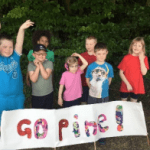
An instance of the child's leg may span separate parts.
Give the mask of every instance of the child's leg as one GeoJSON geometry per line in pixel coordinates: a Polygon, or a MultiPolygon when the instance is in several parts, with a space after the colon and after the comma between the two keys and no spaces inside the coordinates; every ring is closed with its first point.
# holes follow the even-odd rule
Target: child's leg
{"type": "Polygon", "coordinates": [[[131,102],[137,102],[137,99],[135,99],[131,98],[131,100],[130,98],[131,102]]]}
{"type": "Polygon", "coordinates": [[[139,96],[139,94],[130,93],[131,100],[130,98],[131,102],[137,102],[137,100],[139,96]]]}
{"type": "Polygon", "coordinates": [[[120,91],[120,96],[122,101],[127,101],[127,96],[128,98],[129,93],[121,92],[120,91]]]}
{"type": "Polygon", "coordinates": [[[49,93],[51,94],[46,95],[44,99],[43,99],[45,102],[45,107],[44,108],[48,109],[52,109],[53,103],[53,92],[49,93]]]}
{"type": "Polygon", "coordinates": [[[80,97],[81,105],[87,104],[89,92],[89,87],[87,86],[83,86],[83,93],[81,99],[80,97]]]}
{"type": "Polygon", "coordinates": [[[97,103],[97,98],[93,97],[92,98],[89,94],[87,103],[89,104],[93,104],[97,103]]]}

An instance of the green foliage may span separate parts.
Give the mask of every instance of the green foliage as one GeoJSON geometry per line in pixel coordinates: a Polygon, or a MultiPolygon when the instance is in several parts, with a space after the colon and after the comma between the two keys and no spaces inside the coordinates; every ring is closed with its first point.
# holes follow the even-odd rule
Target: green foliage
{"type": "Polygon", "coordinates": [[[77,1],[70,0],[70,3],[65,3],[68,1],[62,0],[49,0],[45,1],[39,0],[2,0],[0,4],[0,16],[2,19],[2,28],[1,32],[6,32],[12,35],[15,41],[17,32],[19,27],[26,19],[30,19],[35,22],[36,26],[34,29],[30,29],[26,30],[23,55],[21,62],[22,72],[25,77],[28,62],[26,56],[28,52],[32,47],[31,37],[34,31],[38,29],[46,30],[50,30],[52,34],[52,38],[50,47],[54,50],[55,56],[54,71],[55,69],[55,89],[59,90],[58,89],[59,82],[61,75],[64,70],[64,66],[65,58],[75,52],[81,53],[85,51],[85,38],[90,35],[96,36],[98,40],[106,43],[108,47],[109,53],[107,59],[113,66],[116,73],[118,73],[117,66],[125,54],[127,54],[129,46],[133,38],[140,36],[144,37],[146,45],[147,56],[150,56],[150,34],[150,25],[148,20],[150,20],[150,10],[148,6],[148,0],[141,1],[139,0],[92,0],[75,0],[77,1]]]}

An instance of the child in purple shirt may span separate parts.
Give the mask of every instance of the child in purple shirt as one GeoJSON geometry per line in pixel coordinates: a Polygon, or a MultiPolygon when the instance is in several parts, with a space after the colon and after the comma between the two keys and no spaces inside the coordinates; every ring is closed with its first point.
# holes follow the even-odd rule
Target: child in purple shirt
{"type": "Polygon", "coordinates": [[[67,70],[62,75],[61,79],[59,83],[60,84],[59,88],[58,99],[58,103],[61,107],[63,104],[63,107],[68,107],[76,105],[79,105],[79,99],[82,95],[81,75],[82,74],[84,69],[87,67],[88,63],[81,55],[77,53],[73,53],[71,56],[66,59],[65,67],[67,70]],[[84,65],[80,66],[78,64],[78,60],[74,57],[79,57],[83,64],[84,65]],[[65,91],[63,95],[63,99],[62,98],[62,94],[64,86],[65,86],[65,91]],[[64,101],[62,100],[64,99],[64,101]]]}

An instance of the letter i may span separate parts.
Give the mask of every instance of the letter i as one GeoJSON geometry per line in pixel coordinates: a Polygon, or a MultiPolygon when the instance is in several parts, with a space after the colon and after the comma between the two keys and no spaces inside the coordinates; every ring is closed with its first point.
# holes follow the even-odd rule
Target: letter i
{"type": "Polygon", "coordinates": [[[122,105],[117,105],[116,110],[116,119],[117,125],[118,123],[117,130],[120,131],[118,132],[123,131],[123,109],[122,105]]]}
{"type": "MultiPolygon", "coordinates": [[[[76,120],[73,124],[73,131],[76,138],[80,136],[79,124],[76,120]]],[[[76,113],[74,116],[75,119],[78,119],[78,115],[76,113]]]]}

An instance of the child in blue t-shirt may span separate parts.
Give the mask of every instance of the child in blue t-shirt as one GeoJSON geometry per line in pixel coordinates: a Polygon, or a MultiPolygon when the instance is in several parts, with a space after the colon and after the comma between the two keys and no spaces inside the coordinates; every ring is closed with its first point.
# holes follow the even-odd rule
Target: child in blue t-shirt
{"type": "MultiPolygon", "coordinates": [[[[109,63],[105,62],[105,60],[107,56],[108,52],[107,47],[104,43],[97,43],[94,48],[95,55],[96,57],[96,61],[89,65],[87,69],[86,76],[86,81],[89,88],[88,104],[92,104],[99,103],[108,102],[109,100],[109,86],[111,83],[112,78],[114,77],[113,68],[109,63]]],[[[104,139],[100,139],[99,142],[101,144],[105,144],[105,140],[104,139]]]]}
{"type": "Polygon", "coordinates": [[[28,20],[20,26],[17,37],[16,41],[15,50],[13,50],[13,39],[7,35],[0,35],[0,77],[1,75],[0,82],[0,125],[1,127],[1,119],[2,111],[7,110],[5,111],[9,110],[20,109],[24,107],[24,103],[25,97],[23,93],[23,83],[20,65],[20,57],[22,53],[22,48],[24,39],[24,35],[25,29],[30,28],[28,27],[33,26],[34,23],[29,20],[28,20]]]}

